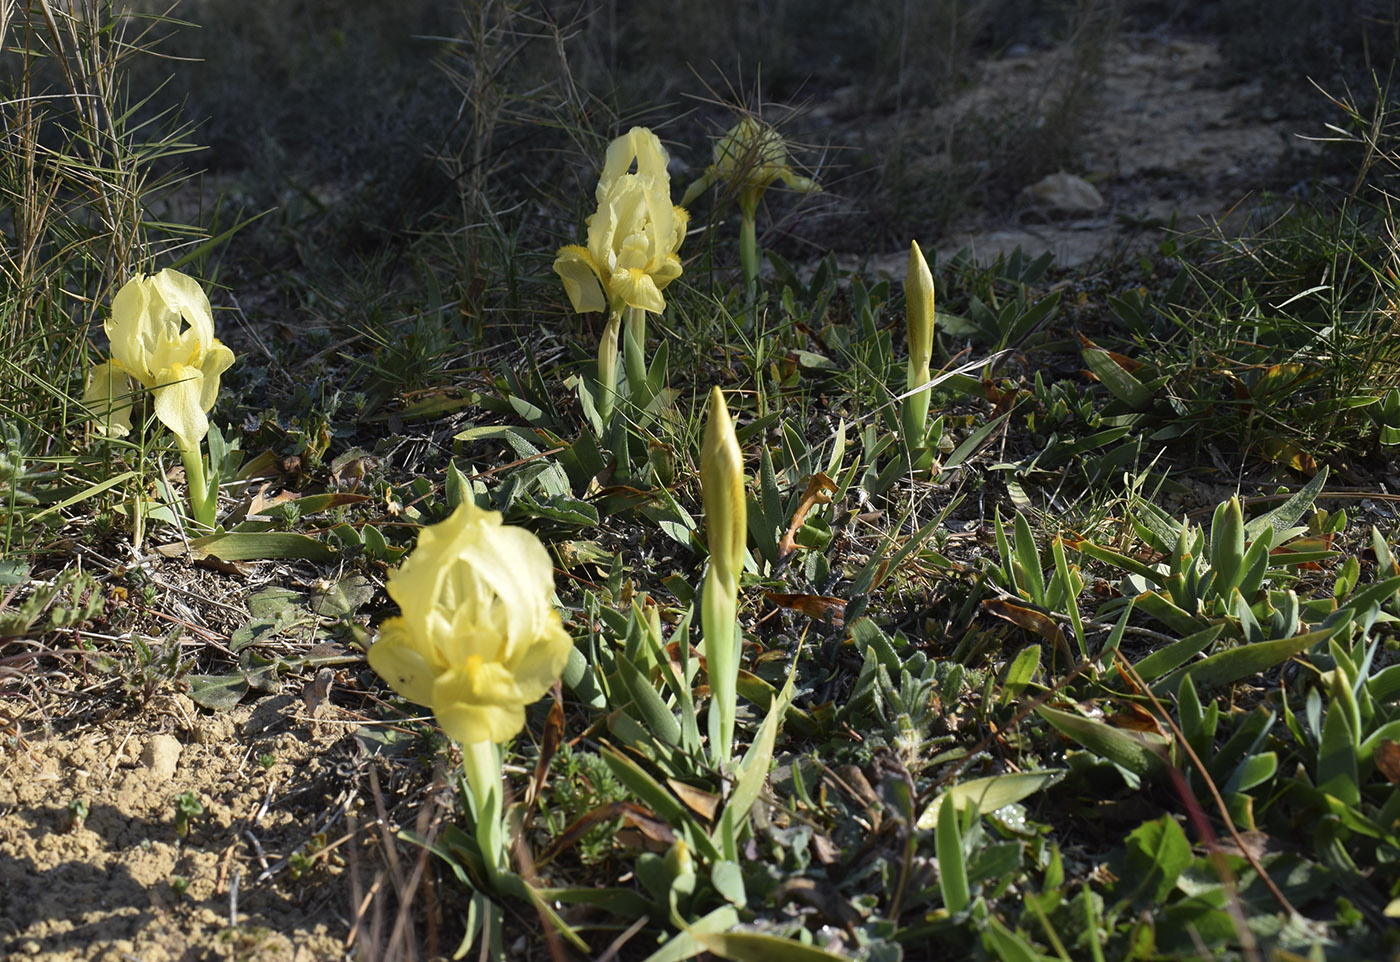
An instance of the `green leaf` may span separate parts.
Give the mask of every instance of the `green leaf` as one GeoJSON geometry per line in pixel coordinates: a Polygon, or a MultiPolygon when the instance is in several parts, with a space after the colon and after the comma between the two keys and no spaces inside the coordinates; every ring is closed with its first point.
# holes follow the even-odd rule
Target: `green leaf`
{"type": "Polygon", "coordinates": [[[1331,795],[1347,805],[1355,807],[1361,804],[1358,769],[1357,742],[1346,713],[1334,700],[1329,707],[1323,727],[1317,759],[1316,779],[1318,791],[1331,795]]]}
{"type": "Polygon", "coordinates": [[[186,675],[184,680],[190,687],[190,698],[197,704],[210,710],[221,711],[234,707],[248,690],[250,686],[242,673],[223,675],[186,675]]]}
{"type": "Polygon", "coordinates": [[[739,915],[732,906],[724,905],[696,921],[684,926],[683,930],[668,940],[655,952],[646,958],[643,962],[682,962],[710,950],[700,939],[706,935],[727,932],[739,924],[739,915]]]}
{"type": "Polygon", "coordinates": [[[1108,352],[1098,348],[1084,348],[1082,354],[1087,367],[1113,395],[1134,410],[1143,410],[1151,403],[1154,392],[1121,366],[1108,352]]]}
{"type": "Polygon", "coordinates": [[[1139,676],[1145,681],[1149,682],[1177,668],[1210,646],[1221,633],[1224,625],[1215,625],[1202,631],[1197,632],[1157,650],[1141,659],[1134,667],[1139,676]]]}
{"type": "Polygon", "coordinates": [[[742,869],[737,862],[725,859],[715,862],[711,869],[710,877],[715,889],[721,896],[734,905],[742,907],[746,904],[747,898],[742,869]]]}
{"type": "Polygon", "coordinates": [[[1040,665],[1042,650],[1039,644],[1031,644],[1023,648],[1008,666],[1002,680],[1002,691],[998,699],[999,704],[1006,704],[1020,697],[1026,688],[1032,681],[1040,665]]]}
{"type": "Polygon", "coordinates": [[[653,736],[670,746],[678,746],[681,741],[681,727],[674,714],[652,685],[650,680],[620,651],[616,656],[619,673],[643,725],[653,736]]]}
{"type": "Polygon", "coordinates": [[[1331,626],[1288,638],[1260,642],[1218,652],[1193,665],[1173,673],[1152,686],[1154,693],[1174,690],[1183,675],[1189,674],[1198,687],[1219,687],[1267,671],[1295,655],[1308,650],[1330,638],[1347,621],[1339,619],[1331,626]]]}
{"type": "Polygon", "coordinates": [[[1128,880],[1136,881],[1124,897],[1139,907],[1159,903],[1174,889],[1181,874],[1192,862],[1191,846],[1179,824],[1168,815],[1154,821],[1145,823],[1128,836],[1125,863],[1126,870],[1122,877],[1126,889],[1128,880]]]}
{"type": "Polygon", "coordinates": [[[718,957],[736,962],[842,962],[846,957],[832,954],[817,947],[767,934],[754,932],[731,931],[701,934],[696,938],[707,950],[718,957]]]}
{"type": "Polygon", "coordinates": [[[1258,538],[1265,527],[1272,527],[1276,543],[1289,529],[1294,527],[1321,493],[1328,477],[1328,469],[1325,464],[1312,479],[1284,503],[1270,511],[1253,519],[1245,525],[1245,538],[1251,542],[1258,538]]]}
{"type": "Polygon", "coordinates": [[[956,784],[935,798],[918,819],[917,827],[926,830],[935,828],[944,801],[951,801],[955,811],[961,813],[974,804],[979,812],[986,814],[1018,802],[1058,781],[1066,769],[1047,769],[1035,772],[1003,774],[974,779],[956,784]]]}
{"type": "Polygon", "coordinates": [[[1055,728],[1095,754],[1116,764],[1137,776],[1155,775],[1162,770],[1163,762],[1156,749],[1165,746],[1165,740],[1155,737],[1141,736],[1115,728],[1103,722],[1042,705],[1035,711],[1055,728]]]}
{"type": "Polygon", "coordinates": [[[1040,962],[1040,956],[1034,949],[1032,945],[1021,936],[1008,928],[995,917],[989,917],[983,933],[983,942],[985,947],[1003,962],[1040,962]]]}
{"type": "MultiPolygon", "coordinates": [[[[276,559],[296,559],[317,562],[330,562],[338,557],[337,551],[319,540],[301,534],[285,532],[227,532],[194,539],[188,543],[190,556],[196,560],[210,557],[225,561],[276,559]]],[[[172,548],[183,548],[173,544],[172,548]]]]}
{"type": "Polygon", "coordinates": [[[971,901],[966,865],[959,829],[957,807],[951,798],[945,798],[938,812],[935,833],[935,853],[939,868],[939,885],[945,906],[952,915],[963,911],[971,901]]]}
{"type": "Polygon", "coordinates": [[[373,599],[377,589],[365,576],[357,573],[346,576],[328,587],[316,590],[313,594],[309,606],[311,610],[324,617],[333,618],[353,614],[373,599]]]}

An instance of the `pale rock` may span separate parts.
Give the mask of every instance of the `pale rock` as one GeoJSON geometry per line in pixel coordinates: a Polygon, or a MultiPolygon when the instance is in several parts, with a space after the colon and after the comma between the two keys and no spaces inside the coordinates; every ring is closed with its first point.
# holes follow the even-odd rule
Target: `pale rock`
{"type": "Polygon", "coordinates": [[[1059,172],[1048,175],[1036,183],[1028,186],[1022,192],[1024,198],[1035,206],[1069,214],[1081,214],[1096,211],[1106,206],[1104,198],[1094,186],[1082,178],[1072,174],[1059,172]]]}
{"type": "Polygon", "coordinates": [[[141,753],[140,762],[153,775],[160,779],[168,779],[174,776],[182,749],[180,742],[172,735],[162,733],[151,736],[141,753]]]}

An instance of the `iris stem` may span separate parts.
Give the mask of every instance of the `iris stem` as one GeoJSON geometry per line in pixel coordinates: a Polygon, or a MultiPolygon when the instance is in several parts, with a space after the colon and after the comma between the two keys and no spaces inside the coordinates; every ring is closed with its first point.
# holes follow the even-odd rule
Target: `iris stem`
{"type": "Polygon", "coordinates": [[[181,440],[177,438],[177,442],[185,469],[191,513],[196,523],[211,529],[214,525],[217,496],[217,486],[212,486],[207,482],[204,467],[204,461],[198,441],[188,446],[181,440]]]}
{"type": "Polygon", "coordinates": [[[647,366],[645,354],[647,311],[630,306],[626,310],[626,325],[623,335],[623,351],[629,394],[637,404],[645,404],[649,400],[644,393],[647,382],[647,366]]]}
{"type": "MultiPolygon", "coordinates": [[[[925,389],[904,398],[902,402],[901,417],[906,449],[911,459],[917,459],[918,454],[925,446],[925,442],[927,419],[930,406],[930,389],[925,389]]],[[[912,363],[907,382],[907,390],[928,383],[930,376],[926,365],[921,371],[912,370],[912,363]]]]}
{"type": "Polygon", "coordinates": [[[616,397],[618,340],[621,317],[620,310],[611,310],[601,337],[599,349],[596,407],[605,430],[611,418],[616,397]]]}
{"type": "Polygon", "coordinates": [[[502,799],[502,786],[503,770],[498,746],[489,740],[462,745],[463,765],[473,795],[476,837],[491,883],[496,884],[504,867],[504,841],[502,799]]]}
{"type": "Polygon", "coordinates": [[[744,274],[746,291],[751,300],[755,296],[759,270],[759,258],[756,231],[756,210],[753,214],[745,210],[741,216],[740,247],[741,261],[744,274]]]}
{"type": "Polygon", "coordinates": [[[703,643],[711,695],[708,720],[711,757],[716,764],[729,765],[733,751],[735,717],[737,712],[737,677],[742,643],[737,622],[737,584],[717,577],[713,559],[704,584],[701,610],[703,643]]]}

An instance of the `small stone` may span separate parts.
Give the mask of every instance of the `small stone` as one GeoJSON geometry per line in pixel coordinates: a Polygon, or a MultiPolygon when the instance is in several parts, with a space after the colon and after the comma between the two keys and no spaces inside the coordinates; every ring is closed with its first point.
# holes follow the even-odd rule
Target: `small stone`
{"type": "Polygon", "coordinates": [[[1071,214],[1086,213],[1098,210],[1105,206],[1105,200],[1097,189],[1081,177],[1063,172],[1048,175],[1036,183],[1025,188],[1023,194],[1029,202],[1040,207],[1071,214]]]}
{"type": "Polygon", "coordinates": [[[174,776],[182,749],[180,742],[174,736],[167,734],[158,734],[151,736],[140,756],[141,764],[157,777],[167,779],[174,776]]]}

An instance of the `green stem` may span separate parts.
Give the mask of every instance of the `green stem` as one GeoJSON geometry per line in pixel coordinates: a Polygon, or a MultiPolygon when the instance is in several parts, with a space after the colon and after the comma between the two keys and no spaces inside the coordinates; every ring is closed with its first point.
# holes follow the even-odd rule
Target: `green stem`
{"type": "Polygon", "coordinates": [[[492,885],[496,884],[505,866],[504,826],[502,804],[502,785],[503,771],[498,747],[494,742],[482,741],[463,745],[463,766],[473,796],[476,838],[492,885]]]}
{"type": "Polygon", "coordinates": [[[711,694],[708,721],[711,757],[716,764],[729,765],[733,752],[734,729],[737,706],[737,679],[742,641],[737,622],[737,585],[716,577],[712,561],[703,589],[701,614],[704,653],[711,694]]]}
{"type": "MultiPolygon", "coordinates": [[[[918,452],[924,448],[927,420],[930,404],[930,390],[925,388],[917,393],[904,398],[901,407],[901,419],[907,452],[912,460],[917,459],[918,452]]],[[[915,370],[911,361],[910,369],[907,380],[907,390],[926,384],[929,380],[930,373],[926,365],[920,370],[915,370]]]]}
{"type": "Polygon", "coordinates": [[[756,231],[756,212],[744,211],[741,216],[740,247],[741,261],[744,274],[746,291],[750,299],[756,297],[757,283],[759,271],[759,258],[756,231]]]}
{"type": "Polygon", "coordinates": [[[611,418],[616,398],[618,340],[621,317],[620,311],[611,311],[600,340],[598,364],[598,379],[596,397],[596,406],[605,430],[611,418]]]}
{"type": "Polygon", "coordinates": [[[189,446],[177,437],[177,442],[185,469],[188,492],[192,516],[198,524],[212,529],[214,525],[217,497],[217,485],[211,486],[205,478],[204,461],[198,441],[189,446]]]}
{"type": "Polygon", "coordinates": [[[647,366],[645,353],[646,331],[646,311],[629,306],[626,310],[626,325],[623,335],[623,348],[625,367],[628,380],[628,394],[640,405],[644,405],[650,400],[644,394],[647,381],[647,366]]]}

